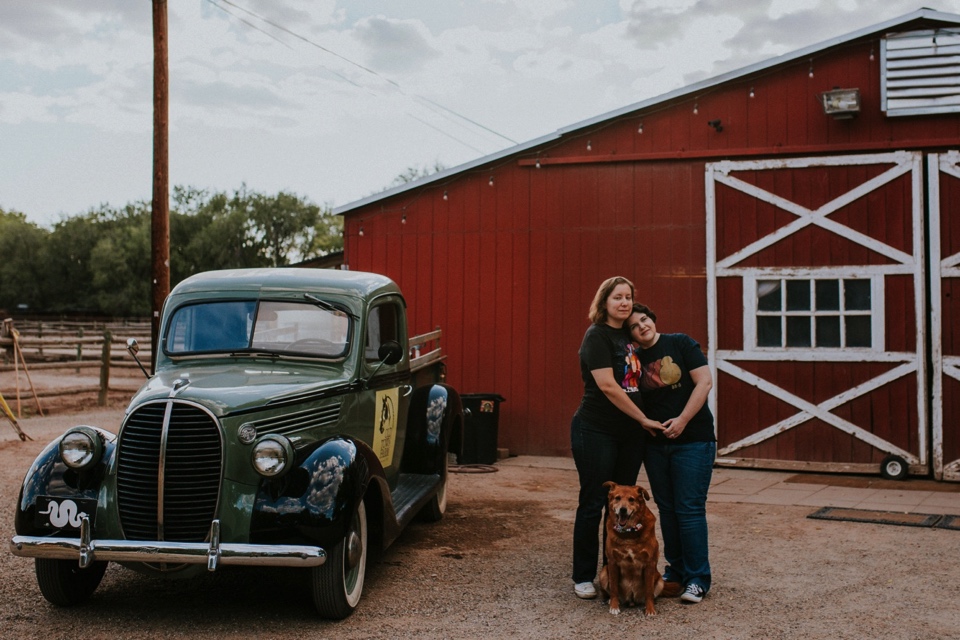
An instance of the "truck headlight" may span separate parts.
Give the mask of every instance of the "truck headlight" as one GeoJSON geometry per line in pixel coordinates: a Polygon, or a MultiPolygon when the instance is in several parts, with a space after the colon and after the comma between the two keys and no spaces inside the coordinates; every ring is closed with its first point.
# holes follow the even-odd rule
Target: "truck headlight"
{"type": "Polygon", "coordinates": [[[286,472],[292,464],[294,455],[292,443],[286,437],[271,434],[263,437],[252,448],[252,463],[257,473],[268,478],[278,477],[286,472]]]}
{"type": "Polygon", "coordinates": [[[96,430],[87,426],[77,426],[67,431],[59,442],[59,454],[63,462],[70,468],[76,470],[81,470],[89,468],[97,464],[101,459],[103,447],[102,441],[96,430]]]}

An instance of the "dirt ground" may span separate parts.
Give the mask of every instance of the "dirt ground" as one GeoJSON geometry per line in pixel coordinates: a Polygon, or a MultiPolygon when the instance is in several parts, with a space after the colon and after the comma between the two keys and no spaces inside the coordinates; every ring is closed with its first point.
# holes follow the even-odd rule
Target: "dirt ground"
{"type": "MultiPolygon", "coordinates": [[[[369,566],[363,598],[357,611],[345,621],[332,623],[314,618],[305,574],[294,570],[233,568],[187,582],[162,581],[112,564],[94,597],[82,607],[61,610],[44,601],[35,583],[33,561],[0,551],[0,638],[299,638],[303,637],[376,638],[513,638],[528,639],[618,637],[725,639],[824,638],[946,639],[960,637],[960,612],[956,591],[960,559],[960,535],[957,531],[807,519],[812,508],[724,503],[708,504],[714,588],[700,605],[682,605],[678,599],[657,600],[658,616],[646,619],[636,607],[612,617],[601,600],[579,601],[571,592],[571,543],[577,483],[574,471],[501,465],[496,473],[452,475],[447,516],[437,524],[412,524],[377,563],[369,566]]],[[[116,430],[122,417],[122,402],[105,410],[92,409],[89,397],[82,413],[75,404],[48,408],[48,417],[23,419],[20,424],[35,440],[21,443],[7,422],[0,419],[0,530],[8,540],[13,534],[13,515],[20,482],[40,448],[71,425],[93,424],[116,430]]]]}

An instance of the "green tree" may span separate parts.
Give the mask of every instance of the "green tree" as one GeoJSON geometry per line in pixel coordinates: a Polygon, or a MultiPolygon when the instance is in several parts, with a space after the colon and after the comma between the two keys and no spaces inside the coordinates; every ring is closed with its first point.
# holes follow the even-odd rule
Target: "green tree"
{"type": "Polygon", "coordinates": [[[335,252],[343,250],[343,235],[344,221],[343,216],[333,214],[330,206],[324,206],[320,211],[314,232],[313,241],[304,254],[304,258],[323,256],[335,252]]]}
{"type": "Polygon", "coordinates": [[[44,307],[44,289],[37,284],[42,281],[45,268],[43,257],[43,247],[47,239],[48,232],[27,221],[24,213],[14,212],[6,212],[0,208],[0,279],[0,308],[12,311],[22,304],[32,311],[44,307]]]}
{"type": "Polygon", "coordinates": [[[100,313],[115,316],[148,316],[151,310],[152,278],[151,237],[151,216],[149,203],[141,202],[128,205],[121,210],[114,211],[105,219],[100,221],[101,233],[91,252],[92,287],[97,308],[100,313]]]}
{"type": "Polygon", "coordinates": [[[281,192],[274,196],[242,191],[236,194],[232,202],[235,209],[245,211],[252,225],[252,234],[261,247],[263,253],[272,267],[283,266],[290,263],[292,257],[299,259],[309,250],[313,243],[320,211],[318,206],[304,201],[295,195],[287,192],[281,192]]]}
{"type": "MultiPolygon", "coordinates": [[[[104,205],[76,216],[62,219],[49,232],[27,221],[22,213],[0,211],[0,307],[14,309],[21,303],[38,312],[143,315],[149,314],[151,286],[151,203],[140,201],[117,208],[104,205]]],[[[278,266],[342,249],[342,218],[288,191],[272,195],[249,190],[244,186],[232,193],[207,191],[189,187],[175,187],[170,215],[170,265],[172,285],[199,271],[232,268],[278,266]]]]}
{"type": "Polygon", "coordinates": [[[262,254],[261,247],[251,232],[251,225],[244,212],[232,206],[230,196],[221,192],[212,194],[194,189],[176,188],[174,192],[171,216],[171,281],[175,283],[190,275],[203,271],[218,269],[267,266],[268,262],[262,254]]]}
{"type": "Polygon", "coordinates": [[[97,309],[92,284],[92,251],[97,242],[100,231],[100,218],[105,215],[105,208],[99,211],[91,210],[85,214],[63,219],[55,224],[44,248],[45,271],[38,283],[43,289],[46,302],[42,310],[55,313],[70,312],[97,313],[97,309]]]}
{"type": "Polygon", "coordinates": [[[388,188],[399,186],[411,182],[415,181],[446,169],[446,168],[438,159],[431,167],[424,165],[420,167],[410,166],[396,177],[388,188]]]}

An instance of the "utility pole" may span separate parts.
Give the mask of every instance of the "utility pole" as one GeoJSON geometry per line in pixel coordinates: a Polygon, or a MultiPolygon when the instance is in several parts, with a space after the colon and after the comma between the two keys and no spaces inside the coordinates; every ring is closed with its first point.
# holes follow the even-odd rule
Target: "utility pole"
{"type": "Polygon", "coordinates": [[[169,236],[168,117],[168,69],[167,0],[152,0],[154,47],[154,128],[152,213],[151,220],[152,271],[152,296],[151,371],[155,371],[156,356],[160,348],[159,337],[160,311],[170,289],[169,236]]]}

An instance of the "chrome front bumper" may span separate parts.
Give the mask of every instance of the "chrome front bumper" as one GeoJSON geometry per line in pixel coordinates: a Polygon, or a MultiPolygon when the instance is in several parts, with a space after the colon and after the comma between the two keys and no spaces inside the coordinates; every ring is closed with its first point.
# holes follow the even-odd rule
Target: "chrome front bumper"
{"type": "Polygon", "coordinates": [[[14,536],[9,545],[13,554],[22,557],[78,560],[80,567],[86,567],[95,561],[134,562],[178,564],[206,564],[209,571],[215,571],[220,564],[227,565],[278,566],[285,567],[309,567],[322,565],[326,558],[325,550],[319,547],[302,545],[263,545],[220,542],[220,524],[218,520],[212,521],[208,543],[195,543],[156,541],[99,540],[91,539],[89,519],[83,516],[79,538],[28,536],[14,536]]]}

